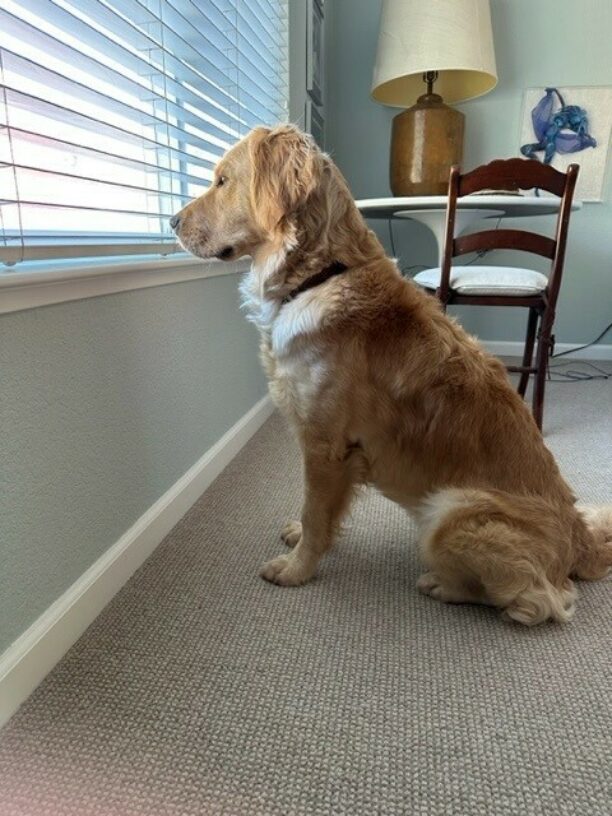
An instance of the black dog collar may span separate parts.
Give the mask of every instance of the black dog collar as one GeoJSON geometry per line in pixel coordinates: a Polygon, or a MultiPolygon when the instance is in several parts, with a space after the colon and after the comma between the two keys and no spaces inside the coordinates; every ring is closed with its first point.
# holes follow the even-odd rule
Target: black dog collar
{"type": "Polygon", "coordinates": [[[314,275],[306,279],[298,286],[289,293],[283,299],[283,303],[287,303],[291,301],[300,294],[308,290],[324,283],[329,279],[345,272],[349,268],[344,264],[335,260],[335,262],[314,275]]]}

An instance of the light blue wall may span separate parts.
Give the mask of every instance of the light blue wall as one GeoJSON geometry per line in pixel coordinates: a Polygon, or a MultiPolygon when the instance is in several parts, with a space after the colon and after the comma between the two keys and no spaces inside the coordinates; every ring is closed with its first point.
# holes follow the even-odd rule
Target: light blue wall
{"type": "Polygon", "coordinates": [[[257,355],[257,334],[238,311],[237,276],[228,275],[56,305],[0,316],[0,653],[20,634],[138,519],[182,474],[267,392],[257,355]]]}
{"type": "MultiPolygon", "coordinates": [[[[491,0],[492,17],[499,78],[498,87],[488,95],[459,106],[466,116],[464,167],[469,168],[496,158],[517,155],[523,88],[552,85],[612,85],[612,0],[491,0]]],[[[388,147],[391,119],[399,111],[376,104],[369,97],[377,39],[381,0],[329,0],[326,4],[329,26],[326,39],[328,107],[327,112],[327,146],[358,198],[389,195],[388,176],[388,147]]],[[[612,320],[612,174],[608,166],[604,203],[590,203],[573,215],[564,282],[559,306],[556,333],[559,342],[582,343],[590,340],[612,320]]],[[[468,328],[487,340],[522,340],[525,316],[522,310],[481,309],[463,309],[459,316],[468,328]]],[[[396,248],[403,265],[435,263],[435,241],[421,225],[396,224],[396,248]]],[[[552,234],[554,219],[541,217],[533,220],[522,219],[515,225],[552,234]]],[[[486,262],[524,263],[526,257],[492,252],[486,262]]],[[[546,264],[533,257],[534,267],[546,270],[546,264]]],[[[388,246],[386,227],[379,233],[388,246]]]]}

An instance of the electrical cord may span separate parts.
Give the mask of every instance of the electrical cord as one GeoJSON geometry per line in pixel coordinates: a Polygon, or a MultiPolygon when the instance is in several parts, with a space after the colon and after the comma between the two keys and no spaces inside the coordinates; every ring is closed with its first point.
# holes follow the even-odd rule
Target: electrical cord
{"type": "Polygon", "coordinates": [[[589,342],[583,345],[572,348],[552,355],[553,359],[559,357],[581,350],[588,348],[594,345],[600,341],[607,333],[612,327],[612,322],[607,325],[607,326],[596,338],[589,342]]]}
{"type": "MultiPolygon", "coordinates": [[[[392,217],[387,219],[389,234],[392,256],[394,259],[399,260],[396,251],[393,228],[393,221],[392,217]]],[[[399,265],[399,268],[402,275],[408,274],[409,276],[412,269],[424,269],[429,268],[425,265],[416,265],[405,267],[399,265]]]]}
{"type": "MultiPolygon", "coordinates": [[[[471,265],[477,261],[485,257],[491,250],[487,249],[477,251],[474,258],[469,261],[465,263],[455,265],[458,267],[471,265]]],[[[499,216],[493,230],[498,230],[501,222],[504,216],[499,216]]]]}
{"type": "Polygon", "coordinates": [[[598,373],[594,374],[580,369],[570,369],[562,370],[564,366],[572,365],[572,362],[566,362],[556,365],[548,365],[547,378],[550,382],[565,383],[571,383],[598,380],[606,380],[610,379],[610,374],[592,363],[585,361],[580,361],[578,365],[589,368],[598,373]]]}
{"type": "MultiPolygon", "coordinates": [[[[393,258],[397,259],[398,258],[396,250],[392,218],[387,219],[388,226],[391,249],[393,258]]],[[[424,264],[416,264],[405,267],[401,266],[400,267],[402,274],[411,274],[411,270],[422,270],[430,268],[430,265],[424,264]]],[[[457,266],[467,266],[472,264],[488,255],[491,250],[485,250],[477,251],[473,259],[464,264],[457,264],[457,266]]],[[[499,216],[494,228],[497,231],[504,216],[499,216]]]]}
{"type": "MultiPolygon", "coordinates": [[[[549,381],[565,383],[572,382],[581,382],[595,380],[605,380],[610,379],[610,373],[590,362],[584,361],[577,362],[580,367],[591,369],[591,371],[584,371],[579,368],[567,369],[563,370],[564,366],[575,365],[574,362],[567,361],[556,365],[548,365],[547,377],[549,381]]],[[[577,351],[592,347],[612,328],[612,321],[598,336],[588,343],[552,355],[551,359],[555,359],[577,351]]]]}

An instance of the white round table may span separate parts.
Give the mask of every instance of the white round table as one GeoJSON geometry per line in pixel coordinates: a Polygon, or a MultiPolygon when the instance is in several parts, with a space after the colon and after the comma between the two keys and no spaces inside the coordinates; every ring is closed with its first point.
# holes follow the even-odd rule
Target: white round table
{"type": "MultiPolygon", "coordinates": [[[[560,199],[553,197],[538,197],[527,195],[484,194],[466,196],[458,199],[455,227],[455,236],[459,235],[475,222],[484,218],[497,217],[527,217],[556,214],[559,209],[560,199]]],[[[435,236],[438,249],[438,263],[440,263],[444,247],[447,196],[416,196],[414,197],[393,197],[356,200],[356,205],[366,219],[410,219],[426,225],[435,236]]],[[[572,211],[582,208],[582,201],[573,201],[572,211]]]]}

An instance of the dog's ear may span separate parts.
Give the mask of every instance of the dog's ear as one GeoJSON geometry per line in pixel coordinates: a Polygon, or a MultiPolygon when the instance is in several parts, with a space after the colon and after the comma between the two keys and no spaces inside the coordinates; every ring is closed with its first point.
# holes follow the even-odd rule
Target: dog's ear
{"type": "Polygon", "coordinates": [[[316,187],[320,176],[319,153],[313,138],[290,125],[270,129],[260,128],[255,131],[251,143],[252,174],[251,191],[251,199],[255,217],[262,227],[269,233],[275,232],[283,220],[296,211],[300,205],[304,203],[316,187]]]}

